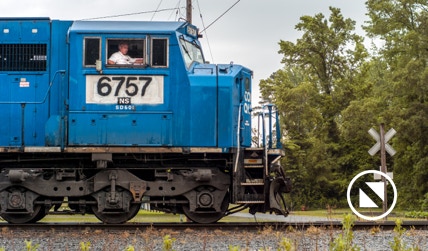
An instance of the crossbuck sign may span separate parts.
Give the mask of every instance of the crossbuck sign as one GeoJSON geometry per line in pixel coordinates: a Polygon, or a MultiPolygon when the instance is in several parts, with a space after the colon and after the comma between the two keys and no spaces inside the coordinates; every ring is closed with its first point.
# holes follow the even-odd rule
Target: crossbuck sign
{"type": "MultiPolygon", "coordinates": [[[[373,156],[379,151],[381,147],[380,136],[378,132],[374,129],[372,128],[367,132],[378,142],[368,151],[371,156],[373,156]]],[[[392,127],[385,135],[384,143],[385,145],[385,150],[392,156],[396,154],[396,150],[390,145],[387,143],[396,133],[396,132],[392,127]]]]}

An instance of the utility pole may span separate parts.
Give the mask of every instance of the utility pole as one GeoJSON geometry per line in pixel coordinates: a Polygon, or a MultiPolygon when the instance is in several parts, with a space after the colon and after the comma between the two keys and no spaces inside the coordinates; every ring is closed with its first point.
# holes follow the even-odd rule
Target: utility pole
{"type": "Polygon", "coordinates": [[[186,0],[186,18],[187,22],[192,23],[192,0],[186,0]]]}

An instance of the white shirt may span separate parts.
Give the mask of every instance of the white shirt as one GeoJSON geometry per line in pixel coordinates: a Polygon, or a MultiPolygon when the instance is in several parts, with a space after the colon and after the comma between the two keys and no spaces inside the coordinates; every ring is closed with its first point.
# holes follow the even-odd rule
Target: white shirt
{"type": "Polygon", "coordinates": [[[109,59],[110,60],[114,62],[116,64],[133,64],[136,60],[127,55],[122,54],[119,50],[118,52],[113,53],[109,59]]]}

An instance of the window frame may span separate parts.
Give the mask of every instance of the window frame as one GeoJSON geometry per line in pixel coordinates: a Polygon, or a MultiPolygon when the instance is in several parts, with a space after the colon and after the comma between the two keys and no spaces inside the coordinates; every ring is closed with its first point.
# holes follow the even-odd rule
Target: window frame
{"type": "Polygon", "coordinates": [[[196,40],[190,40],[190,41],[183,36],[180,36],[179,41],[180,50],[186,67],[186,69],[190,69],[192,65],[196,62],[197,63],[201,63],[201,64],[205,63],[205,60],[201,45],[199,44],[198,44],[196,40]],[[201,61],[197,60],[196,61],[194,57],[195,47],[199,53],[201,57],[201,61]],[[191,48],[187,48],[189,47],[183,45],[183,43],[186,43],[191,46],[191,48]],[[187,57],[191,57],[191,61],[187,60],[186,61],[186,55],[188,56],[187,57]],[[188,49],[192,49],[189,52],[188,49]]]}
{"type": "Polygon", "coordinates": [[[169,68],[169,51],[170,53],[169,46],[169,38],[167,37],[151,37],[150,40],[150,49],[149,47],[150,53],[150,59],[149,57],[150,63],[150,67],[155,68],[169,68]],[[164,40],[166,41],[165,46],[165,65],[154,65],[153,61],[154,57],[153,53],[154,53],[153,47],[154,48],[153,44],[154,40],[164,40]]]}
{"type": "Polygon", "coordinates": [[[138,67],[144,67],[146,63],[147,57],[147,38],[146,36],[144,37],[106,37],[105,40],[105,59],[103,60],[103,64],[104,64],[108,67],[115,67],[122,68],[127,67],[131,68],[138,67]],[[132,55],[127,54],[133,58],[143,58],[143,62],[145,63],[140,65],[128,64],[108,64],[108,61],[112,54],[118,51],[118,46],[120,42],[127,42],[130,47],[134,44],[139,44],[135,41],[137,41],[143,42],[142,49],[143,49],[142,56],[136,55],[138,56],[132,55]],[[114,51],[110,47],[110,43],[111,41],[115,41],[116,45],[116,47],[114,51]]]}
{"type": "Polygon", "coordinates": [[[83,62],[82,63],[84,67],[89,68],[95,68],[96,66],[96,61],[93,63],[95,64],[86,64],[87,52],[86,49],[87,45],[86,40],[89,39],[98,39],[98,59],[95,60],[102,60],[101,59],[102,55],[101,54],[101,49],[102,47],[101,40],[102,42],[101,37],[88,36],[83,38],[83,59],[82,57],[83,62]]]}

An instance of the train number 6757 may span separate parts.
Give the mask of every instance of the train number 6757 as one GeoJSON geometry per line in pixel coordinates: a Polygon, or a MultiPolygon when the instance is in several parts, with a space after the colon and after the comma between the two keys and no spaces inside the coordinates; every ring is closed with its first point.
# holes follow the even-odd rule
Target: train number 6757
{"type": "Polygon", "coordinates": [[[104,76],[99,79],[97,83],[97,93],[102,96],[109,96],[112,92],[114,88],[114,96],[119,96],[121,88],[125,88],[125,93],[129,96],[136,96],[139,92],[139,88],[141,88],[141,96],[144,96],[147,88],[152,81],[152,77],[138,77],[130,76],[126,77],[122,76],[109,78],[111,77],[104,76]]]}

